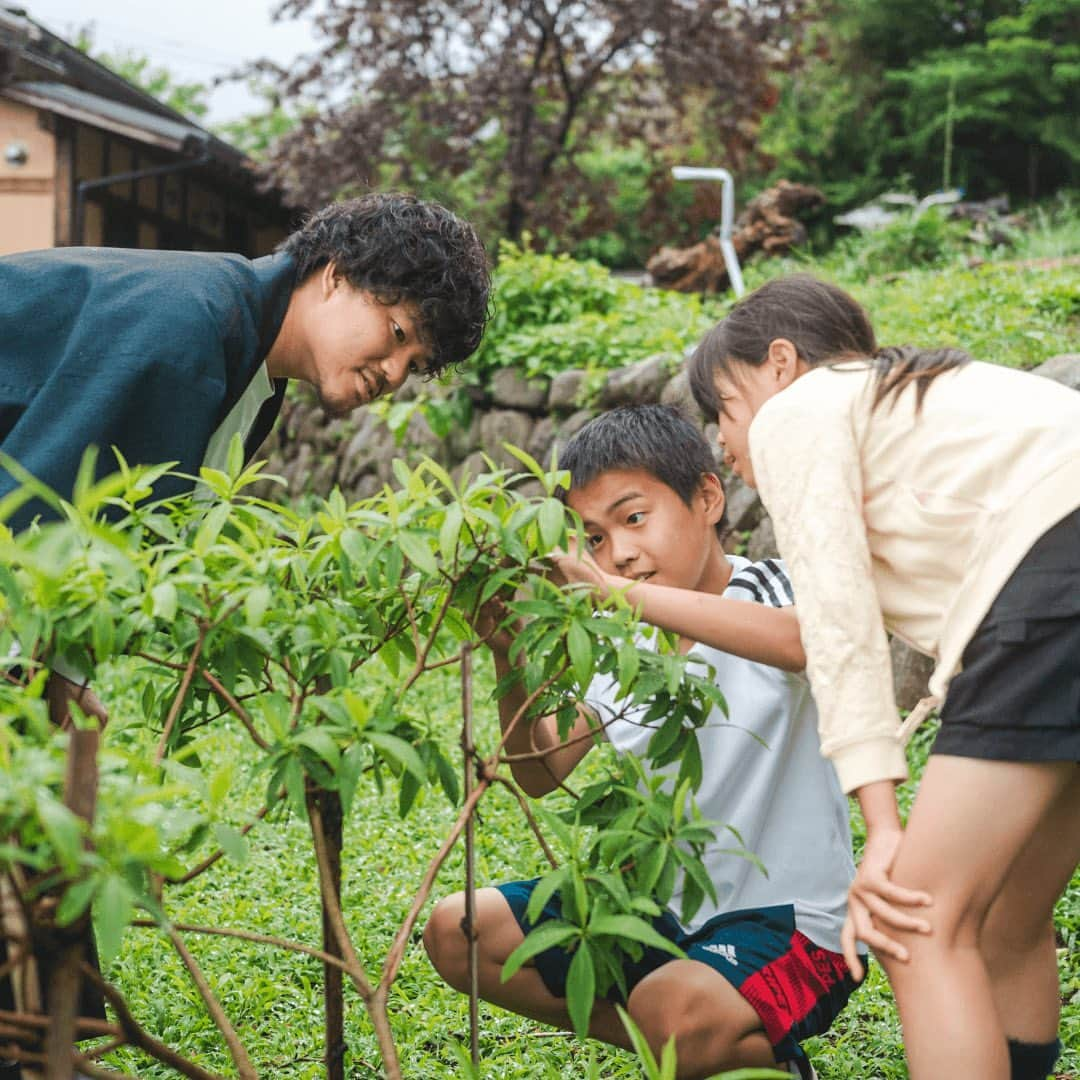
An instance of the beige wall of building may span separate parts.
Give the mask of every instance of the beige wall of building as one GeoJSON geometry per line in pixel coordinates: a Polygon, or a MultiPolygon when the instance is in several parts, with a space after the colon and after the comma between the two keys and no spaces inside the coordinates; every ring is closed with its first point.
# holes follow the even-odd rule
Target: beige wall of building
{"type": "Polygon", "coordinates": [[[55,140],[52,134],[39,125],[39,110],[0,98],[0,255],[27,250],[52,247],[55,242],[55,181],[56,159],[55,140]],[[7,147],[18,145],[25,149],[25,164],[12,164],[6,158],[7,147]]]}

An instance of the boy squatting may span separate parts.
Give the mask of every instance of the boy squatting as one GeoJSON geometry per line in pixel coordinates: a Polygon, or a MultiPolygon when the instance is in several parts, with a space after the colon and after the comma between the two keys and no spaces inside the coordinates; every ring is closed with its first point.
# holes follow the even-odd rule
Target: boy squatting
{"type": "MultiPolygon", "coordinates": [[[[757,563],[724,553],[717,533],[725,502],[710,448],[697,429],[671,409],[646,405],[615,410],[592,420],[566,447],[560,464],[572,474],[567,504],[583,518],[590,558],[559,557],[562,573],[602,590],[625,590],[644,620],[680,635],[680,646],[709,669],[726,697],[731,722],[720,713],[698,731],[704,778],[697,797],[703,817],[731,824],[769,872],[767,877],[749,860],[712,843],[704,858],[720,904],[705,903],[685,927],[668,911],[653,921],[656,929],[686,952],[686,960],[649,947],[640,962],[626,965],[627,1011],[656,1051],[675,1035],[680,1077],[708,1077],[725,1068],[777,1065],[802,1078],[815,1076],[799,1042],[828,1028],[856,985],[839,951],[847,891],[853,872],[847,805],[831,767],[820,755],[815,708],[802,668],[805,664],[786,571],[775,559],[757,563]]],[[[525,912],[535,881],[516,881],[478,891],[479,992],[486,1000],[547,1023],[570,1028],[564,985],[571,957],[559,947],[541,953],[503,984],[500,969],[530,927],[525,912]]],[[[602,735],[621,753],[642,755],[654,729],[618,716],[617,686],[610,675],[592,682],[567,741],[559,741],[554,715],[515,728],[505,747],[510,755],[548,749],[546,757],[514,763],[514,779],[534,798],[555,789],[602,735]]],[[[464,893],[441,900],[424,930],[425,946],[438,973],[457,990],[466,991],[468,944],[462,929],[464,893]]],[[[589,1027],[592,1036],[625,1048],[630,1044],[611,1000],[597,1000],[589,1027]]],[[[498,677],[510,671],[508,631],[490,638],[498,677]]],[[[525,700],[512,690],[498,704],[504,730],[525,700]]],[[[558,894],[544,909],[543,919],[560,917],[558,894]]],[[[677,909],[682,883],[671,900],[677,909]]]]}

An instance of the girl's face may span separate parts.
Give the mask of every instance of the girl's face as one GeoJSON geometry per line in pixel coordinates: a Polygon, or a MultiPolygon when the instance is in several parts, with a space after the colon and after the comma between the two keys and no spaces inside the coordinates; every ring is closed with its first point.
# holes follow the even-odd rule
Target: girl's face
{"type": "Polygon", "coordinates": [[[714,385],[720,406],[717,420],[719,428],[717,440],[724,454],[724,460],[748,485],[756,487],[748,442],[748,431],[757,412],[767,400],[788,386],[808,368],[789,341],[778,339],[770,344],[768,356],[760,366],[729,358],[726,372],[718,370],[714,376],[714,385]]]}

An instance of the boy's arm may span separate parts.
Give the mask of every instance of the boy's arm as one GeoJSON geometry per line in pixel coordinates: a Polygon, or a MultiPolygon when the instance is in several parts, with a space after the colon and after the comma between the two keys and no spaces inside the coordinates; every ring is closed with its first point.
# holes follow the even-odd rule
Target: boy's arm
{"type": "Polygon", "coordinates": [[[591,558],[571,553],[554,556],[558,568],[568,580],[588,583],[607,594],[622,592],[645,621],[687,638],[742,658],[794,672],[804,671],[806,660],[794,607],[775,608],[764,604],[726,598],[708,593],[632,580],[603,572],[591,558]]]}
{"type": "MultiPolygon", "coordinates": [[[[505,744],[505,753],[510,757],[543,753],[543,757],[534,757],[511,762],[511,770],[515,780],[524,792],[531,797],[540,797],[560,786],[594,744],[595,725],[583,707],[578,705],[578,715],[565,741],[559,738],[556,716],[549,714],[534,719],[520,714],[527,698],[523,687],[519,681],[511,686],[498,703],[500,725],[503,732],[509,731],[505,744]]],[[[514,669],[508,655],[511,636],[505,630],[488,636],[487,642],[494,658],[497,679],[501,680],[514,669]]]]}
{"type": "Polygon", "coordinates": [[[690,639],[742,658],[794,672],[804,671],[806,660],[800,637],[798,620],[793,606],[778,608],[755,602],[729,599],[709,593],[614,578],[626,591],[627,600],[637,608],[643,620],[690,639]]]}

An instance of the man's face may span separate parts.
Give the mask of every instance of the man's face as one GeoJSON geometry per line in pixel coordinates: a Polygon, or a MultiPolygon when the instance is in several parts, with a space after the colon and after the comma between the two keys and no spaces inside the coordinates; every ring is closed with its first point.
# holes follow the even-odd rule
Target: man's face
{"type": "Polygon", "coordinates": [[[716,477],[704,477],[689,507],[673,489],[642,469],[621,469],[604,472],[587,484],[569,491],[566,503],[582,517],[591,554],[604,572],[652,583],[702,591],[715,591],[729,569],[714,529],[723,512],[724,498],[716,477]]]}
{"type": "Polygon", "coordinates": [[[315,388],[324,411],[330,416],[343,416],[355,409],[399,388],[410,374],[422,373],[430,362],[431,348],[419,338],[419,327],[414,306],[406,302],[385,306],[370,292],[356,288],[331,269],[325,277],[318,301],[307,322],[307,350],[306,378],[315,388]]]}

